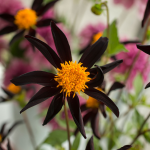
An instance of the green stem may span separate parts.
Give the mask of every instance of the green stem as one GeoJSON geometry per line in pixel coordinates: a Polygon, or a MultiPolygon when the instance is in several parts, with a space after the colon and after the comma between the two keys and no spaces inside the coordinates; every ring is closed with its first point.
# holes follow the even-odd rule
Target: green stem
{"type": "Polygon", "coordinates": [[[35,150],[37,149],[36,146],[36,144],[34,136],[29,122],[26,112],[23,112],[22,115],[26,125],[28,132],[30,136],[30,138],[32,145],[35,150]]]}
{"type": "MultiPolygon", "coordinates": [[[[136,136],[133,140],[130,145],[133,145],[136,140],[137,140],[140,135],[145,134],[145,130],[143,133],[142,130],[143,128],[150,116],[150,112],[147,117],[143,122],[136,136]]],[[[148,131],[149,131],[149,130],[148,129],[148,131]]]]}
{"type": "Polygon", "coordinates": [[[65,100],[64,101],[64,109],[66,122],[67,128],[68,141],[69,145],[69,150],[71,150],[71,144],[70,139],[70,135],[69,122],[68,114],[65,100]]]}

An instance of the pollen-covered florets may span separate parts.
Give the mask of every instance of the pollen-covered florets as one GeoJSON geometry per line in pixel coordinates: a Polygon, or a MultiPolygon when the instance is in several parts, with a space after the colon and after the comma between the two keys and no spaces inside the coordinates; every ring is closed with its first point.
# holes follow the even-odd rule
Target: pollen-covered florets
{"type": "Polygon", "coordinates": [[[36,24],[37,18],[36,12],[34,10],[30,9],[21,9],[23,10],[19,10],[16,15],[15,17],[15,21],[14,22],[18,27],[20,29],[28,29],[36,24]]]}
{"type": "Polygon", "coordinates": [[[90,81],[90,78],[88,77],[90,73],[85,71],[87,68],[82,66],[81,67],[82,63],[77,63],[75,60],[74,64],[72,61],[66,62],[65,62],[65,64],[61,63],[61,65],[62,69],[58,69],[57,67],[57,71],[58,71],[56,78],[55,76],[55,81],[59,82],[58,83],[58,87],[60,86],[62,87],[62,91],[60,92],[66,92],[66,96],[70,96],[70,93],[73,92],[74,92],[74,96],[77,91],[80,95],[80,91],[83,91],[84,93],[84,89],[88,88],[88,85],[87,87],[86,82],[90,81]]]}

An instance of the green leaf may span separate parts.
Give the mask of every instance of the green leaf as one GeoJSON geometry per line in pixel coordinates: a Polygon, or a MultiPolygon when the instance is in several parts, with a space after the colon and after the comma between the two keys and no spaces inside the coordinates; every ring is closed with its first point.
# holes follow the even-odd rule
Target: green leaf
{"type": "Polygon", "coordinates": [[[72,145],[72,146],[71,150],[77,150],[79,146],[80,142],[80,138],[81,136],[82,135],[78,134],[77,135],[72,145]]]}
{"type": "Polygon", "coordinates": [[[56,130],[52,131],[44,141],[43,144],[46,144],[44,143],[49,144],[53,146],[60,146],[63,142],[67,140],[67,132],[62,130],[56,130]]]}
{"type": "Polygon", "coordinates": [[[10,53],[15,57],[22,58],[24,55],[24,49],[21,49],[20,44],[22,42],[23,38],[21,38],[15,41],[15,42],[11,44],[10,49],[10,53]]]}
{"type": "MultiPolygon", "coordinates": [[[[121,44],[118,37],[118,33],[116,25],[116,21],[117,20],[113,21],[109,28],[109,41],[108,46],[109,52],[109,56],[112,56],[118,54],[120,52],[125,51],[123,52],[128,52],[128,51],[123,44],[121,44]]],[[[107,36],[107,30],[105,30],[103,34],[103,36],[107,36]]]]}
{"type": "Polygon", "coordinates": [[[135,78],[133,83],[135,91],[136,96],[138,96],[142,90],[143,86],[143,82],[142,77],[139,73],[135,78]]]}
{"type": "Polygon", "coordinates": [[[146,132],[143,136],[148,143],[150,143],[150,132],[146,132]]]}

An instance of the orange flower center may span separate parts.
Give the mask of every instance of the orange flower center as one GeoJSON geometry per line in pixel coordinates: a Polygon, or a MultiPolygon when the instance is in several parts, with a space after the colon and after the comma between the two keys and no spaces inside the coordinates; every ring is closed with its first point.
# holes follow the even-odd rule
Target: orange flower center
{"type": "Polygon", "coordinates": [[[19,10],[15,16],[15,21],[14,22],[18,27],[20,29],[28,29],[36,24],[37,18],[36,12],[34,10],[30,9],[21,9],[23,10],[19,10]]]}
{"type": "Polygon", "coordinates": [[[101,32],[99,32],[93,36],[92,44],[93,44],[104,34],[101,32]]]}
{"type": "Polygon", "coordinates": [[[87,68],[82,66],[81,67],[82,63],[79,63],[77,64],[76,60],[74,64],[72,61],[68,61],[70,62],[65,62],[65,64],[61,63],[61,65],[62,69],[58,69],[57,67],[57,71],[58,71],[56,78],[55,76],[55,81],[59,82],[58,83],[58,87],[61,86],[62,88],[61,92],[66,92],[66,96],[69,96],[70,98],[70,93],[73,92],[74,92],[74,97],[76,92],[78,92],[80,95],[80,91],[83,91],[84,93],[84,89],[88,88],[88,85],[87,87],[86,82],[90,81],[90,78],[87,76],[91,73],[85,71],[87,68]]]}
{"type": "Polygon", "coordinates": [[[18,94],[21,90],[21,87],[19,86],[17,86],[12,83],[11,83],[7,86],[7,90],[14,94],[18,94]]]}

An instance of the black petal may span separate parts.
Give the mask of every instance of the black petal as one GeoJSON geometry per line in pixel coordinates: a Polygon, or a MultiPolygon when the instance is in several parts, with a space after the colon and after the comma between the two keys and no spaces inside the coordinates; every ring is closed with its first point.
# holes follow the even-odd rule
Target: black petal
{"type": "Polygon", "coordinates": [[[5,128],[7,124],[6,122],[4,123],[3,124],[1,128],[0,133],[2,135],[3,135],[5,128]]]}
{"type": "MultiPolygon", "coordinates": [[[[84,126],[85,126],[89,120],[90,120],[93,113],[91,111],[87,113],[83,116],[83,120],[84,126]]],[[[79,131],[79,129],[77,127],[74,133],[75,136],[79,131]]]]}
{"type": "Polygon", "coordinates": [[[93,88],[87,88],[89,89],[85,89],[84,92],[85,93],[91,97],[95,98],[96,99],[101,102],[102,102],[108,107],[109,107],[116,116],[119,117],[119,109],[118,108],[112,100],[106,95],[102,92],[93,88]]]}
{"type": "Polygon", "coordinates": [[[80,108],[79,100],[77,95],[76,94],[74,98],[73,99],[73,95],[71,92],[70,97],[67,97],[68,104],[73,118],[79,130],[83,136],[85,138],[86,138],[86,134],[85,133],[83,121],[80,108]]]}
{"type": "Polygon", "coordinates": [[[8,150],[12,150],[12,149],[10,145],[9,139],[8,138],[7,149],[8,150]]]}
{"type": "Polygon", "coordinates": [[[37,11],[37,15],[40,16],[42,15],[49,9],[58,1],[60,0],[54,0],[50,2],[43,6],[37,11]]]}
{"type": "Polygon", "coordinates": [[[146,89],[150,87],[150,82],[146,85],[145,89],[146,89]]]}
{"type": "Polygon", "coordinates": [[[141,43],[141,41],[137,40],[133,40],[135,41],[124,41],[120,43],[125,45],[128,44],[134,44],[141,43]]]}
{"type": "Polygon", "coordinates": [[[35,29],[31,28],[29,30],[29,35],[35,37],[36,33],[35,29]]]}
{"type": "Polygon", "coordinates": [[[93,79],[88,82],[85,84],[89,87],[96,87],[101,85],[104,79],[104,75],[101,68],[98,66],[96,66],[97,74],[93,77],[95,78],[91,78],[93,79]]]}
{"type": "Polygon", "coordinates": [[[22,30],[20,31],[14,35],[10,42],[9,41],[9,45],[10,45],[17,40],[22,37],[24,32],[26,31],[24,30],[22,30]]]}
{"type": "Polygon", "coordinates": [[[150,14],[150,0],[148,0],[144,14],[144,16],[142,22],[142,26],[143,28],[150,14]]]}
{"type": "Polygon", "coordinates": [[[99,128],[99,114],[98,110],[95,112],[94,112],[91,118],[91,125],[93,133],[94,134],[96,138],[100,139],[99,128]]]}
{"type": "Polygon", "coordinates": [[[59,57],[57,55],[52,48],[51,48],[45,43],[31,36],[27,35],[24,37],[26,37],[28,41],[32,44],[38,49],[39,49],[39,50],[45,57],[53,66],[57,68],[61,68],[61,64],[60,66],[61,61],[59,57]]]}
{"type": "Polygon", "coordinates": [[[13,25],[15,26],[7,26],[0,30],[0,35],[2,35],[10,33],[16,31],[18,29],[17,26],[13,25]]]}
{"type": "Polygon", "coordinates": [[[71,53],[69,44],[67,39],[63,32],[56,26],[54,22],[51,22],[51,27],[52,33],[54,40],[57,51],[62,61],[63,62],[68,61],[66,62],[71,61],[72,61],[71,53]]]}
{"type": "Polygon", "coordinates": [[[14,94],[7,90],[8,89],[3,88],[2,89],[9,98],[13,98],[14,94]]]}
{"type": "Polygon", "coordinates": [[[55,116],[61,109],[63,105],[63,93],[61,93],[55,96],[54,97],[50,105],[45,119],[43,125],[47,124],[50,120],[51,122],[51,118],[52,120],[55,116]]]}
{"type": "Polygon", "coordinates": [[[83,54],[86,50],[90,48],[91,44],[91,41],[86,47],[79,51],[79,54],[83,54]]]}
{"type": "Polygon", "coordinates": [[[100,37],[102,38],[98,38],[100,39],[98,40],[88,49],[84,52],[79,62],[83,63],[83,66],[86,67],[91,68],[94,64],[102,55],[105,51],[107,47],[108,43],[108,38],[104,37],[100,37]]]}
{"type": "Polygon", "coordinates": [[[100,110],[104,117],[105,119],[107,116],[105,106],[102,102],[99,106],[100,110]]]}
{"type": "Polygon", "coordinates": [[[44,87],[39,90],[31,99],[27,104],[20,112],[21,113],[29,108],[34,106],[40,103],[53,96],[57,94],[61,91],[61,88],[54,88],[47,86],[48,87],[44,87]]]}
{"type": "Polygon", "coordinates": [[[117,150],[127,150],[133,146],[130,145],[126,145],[121,148],[117,150]]]}
{"type": "Polygon", "coordinates": [[[88,110],[88,107],[87,109],[86,104],[83,104],[80,106],[81,112],[88,110]]]}
{"type": "Polygon", "coordinates": [[[54,79],[55,75],[54,74],[42,71],[32,71],[34,72],[29,72],[19,76],[20,77],[17,77],[11,80],[12,83],[16,85],[24,85],[34,83],[39,84],[45,86],[56,86],[57,84],[57,83],[54,79]]]}
{"type": "Polygon", "coordinates": [[[43,0],[34,0],[31,8],[36,11],[38,11],[40,9],[43,2],[43,0]]]}
{"type": "Polygon", "coordinates": [[[55,21],[54,20],[49,18],[50,19],[47,19],[39,20],[36,25],[38,27],[45,27],[50,25],[51,21],[57,22],[55,21]]]}
{"type": "Polygon", "coordinates": [[[137,48],[149,55],[150,55],[150,45],[137,45],[137,48]]]}
{"type": "Polygon", "coordinates": [[[15,19],[13,15],[5,13],[1,14],[0,13],[0,18],[4,19],[4,20],[14,24],[14,21],[15,19]]]}
{"type": "Polygon", "coordinates": [[[89,141],[86,147],[86,150],[94,150],[93,137],[94,136],[92,136],[89,141]]]}
{"type": "Polygon", "coordinates": [[[125,85],[119,82],[114,82],[110,89],[109,88],[109,92],[106,94],[109,95],[111,91],[118,89],[124,88],[125,86],[125,85]]]}
{"type": "Polygon", "coordinates": [[[122,60],[119,60],[115,61],[111,63],[107,64],[103,66],[101,66],[101,68],[104,74],[110,71],[116,67],[124,61],[122,60]]]}

